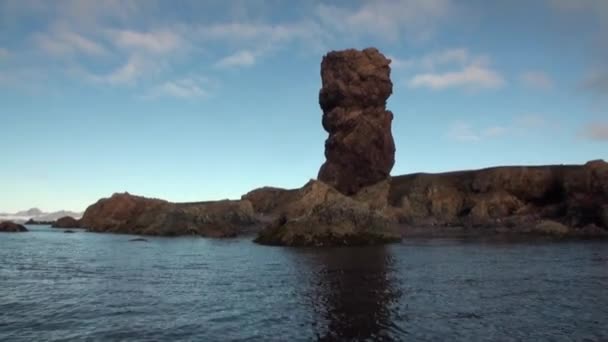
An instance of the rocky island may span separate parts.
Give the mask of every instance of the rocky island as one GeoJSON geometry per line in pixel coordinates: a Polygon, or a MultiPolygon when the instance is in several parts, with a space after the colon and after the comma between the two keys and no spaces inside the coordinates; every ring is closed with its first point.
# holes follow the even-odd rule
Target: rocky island
{"type": "Polygon", "coordinates": [[[5,221],[0,223],[0,232],[26,232],[29,230],[22,225],[9,221],[5,221]]]}
{"type": "Polygon", "coordinates": [[[445,235],[455,230],[483,234],[548,234],[553,236],[608,237],[608,164],[600,159],[583,165],[515,166],[434,174],[421,173],[391,177],[390,173],[395,162],[395,146],[391,129],[393,113],[386,109],[386,101],[392,93],[393,85],[390,78],[390,60],[373,47],[362,50],[333,51],[324,56],[321,65],[322,86],[319,95],[319,103],[323,113],[321,122],[328,135],[325,145],[326,160],[319,170],[317,179],[312,179],[300,189],[260,188],[243,195],[241,199],[193,203],[177,203],[120,193],[101,200],[89,207],[80,221],[65,219],[61,225],[85,227],[91,231],[165,236],[194,235],[209,237],[231,237],[245,233],[257,233],[256,243],[275,245],[302,246],[366,245],[399,241],[403,236],[428,235],[445,235]]]}
{"type": "Polygon", "coordinates": [[[80,221],[70,216],[66,216],[58,219],[52,225],[53,228],[79,228],[80,226],[80,221]]]}

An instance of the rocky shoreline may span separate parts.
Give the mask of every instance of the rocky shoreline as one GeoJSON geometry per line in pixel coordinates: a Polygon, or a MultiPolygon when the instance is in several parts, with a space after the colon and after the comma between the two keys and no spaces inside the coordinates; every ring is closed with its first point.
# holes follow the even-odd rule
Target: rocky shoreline
{"type": "Polygon", "coordinates": [[[190,235],[220,238],[233,237],[244,234],[257,234],[255,241],[262,244],[293,246],[342,246],[380,244],[399,241],[404,237],[435,237],[503,235],[602,238],[608,237],[608,164],[602,160],[591,161],[583,165],[515,166],[432,174],[421,173],[390,177],[394,162],[395,146],[391,130],[393,115],[385,106],[393,87],[390,77],[390,60],[373,47],[363,50],[333,51],[324,56],[321,65],[322,86],[319,95],[319,103],[323,113],[322,124],[328,135],[325,145],[325,161],[319,170],[317,180],[311,180],[300,189],[260,188],[243,195],[241,199],[193,203],[175,203],[123,193],[117,193],[88,207],[80,221],[67,217],[59,219],[54,226],[61,228],[83,228],[97,232],[168,236],[190,235]]]}

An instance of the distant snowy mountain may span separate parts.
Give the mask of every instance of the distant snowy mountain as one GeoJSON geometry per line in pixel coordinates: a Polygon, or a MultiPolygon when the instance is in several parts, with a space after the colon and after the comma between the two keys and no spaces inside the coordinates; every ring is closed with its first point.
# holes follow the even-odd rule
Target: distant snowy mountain
{"type": "Polygon", "coordinates": [[[31,209],[17,212],[12,214],[10,213],[0,213],[0,221],[12,221],[18,223],[22,223],[32,219],[36,221],[54,221],[58,219],[65,216],[70,216],[77,219],[81,218],[83,213],[79,213],[70,211],[60,210],[62,211],[51,212],[47,213],[37,208],[33,208],[31,209]]]}

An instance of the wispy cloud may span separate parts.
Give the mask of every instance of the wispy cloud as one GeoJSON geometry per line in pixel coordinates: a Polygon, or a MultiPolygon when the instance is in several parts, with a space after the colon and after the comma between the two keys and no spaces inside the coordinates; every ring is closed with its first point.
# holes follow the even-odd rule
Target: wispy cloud
{"type": "Polygon", "coordinates": [[[608,121],[606,122],[593,122],[586,125],[583,128],[579,133],[579,136],[589,140],[598,141],[608,142],[608,121]]]}
{"type": "Polygon", "coordinates": [[[525,86],[531,88],[542,90],[547,90],[552,89],[554,85],[552,78],[546,73],[542,71],[528,71],[521,74],[519,78],[521,83],[525,86]]]}
{"type": "Polygon", "coordinates": [[[183,42],[179,34],[175,32],[166,29],[162,30],[149,32],[141,32],[130,30],[111,31],[111,35],[114,41],[118,46],[130,49],[142,50],[153,53],[163,53],[170,52],[183,46],[183,42]]]}
{"type": "Polygon", "coordinates": [[[246,67],[254,65],[256,61],[256,55],[252,51],[246,50],[242,50],[221,59],[216,63],[216,67],[221,68],[246,67]]]}
{"type": "Polygon", "coordinates": [[[372,35],[383,39],[395,41],[403,36],[416,39],[426,39],[432,34],[440,20],[449,14],[452,4],[450,0],[365,0],[358,8],[350,8],[324,4],[318,6],[317,13],[322,23],[326,26],[342,33],[361,35],[372,35]]]}
{"type": "Polygon", "coordinates": [[[102,44],[66,28],[62,28],[53,30],[47,33],[38,33],[33,36],[33,40],[40,50],[55,56],[64,56],[76,54],[82,54],[94,56],[102,55],[107,53],[106,49],[102,44]]]}
{"type": "Polygon", "coordinates": [[[412,88],[429,88],[433,90],[442,90],[447,88],[462,87],[470,89],[484,89],[499,88],[505,84],[505,82],[501,74],[487,66],[474,64],[464,67],[462,70],[439,73],[426,73],[418,74],[411,78],[407,85],[412,88]]]}
{"type": "Polygon", "coordinates": [[[141,78],[153,74],[158,73],[160,69],[160,65],[138,55],[132,55],[124,64],[107,74],[102,75],[94,74],[89,77],[92,81],[114,85],[131,85],[137,82],[141,78]]]}
{"type": "Polygon", "coordinates": [[[440,90],[448,88],[460,87],[470,89],[481,89],[498,88],[502,86],[506,83],[503,77],[498,71],[491,68],[490,63],[490,58],[485,55],[475,55],[470,53],[468,49],[462,48],[454,48],[434,52],[415,58],[401,59],[391,56],[393,66],[397,69],[408,69],[415,74],[410,76],[407,83],[410,88],[428,88],[434,90],[440,90]]]}
{"type": "Polygon", "coordinates": [[[199,77],[189,77],[176,80],[167,81],[152,89],[149,97],[173,97],[181,99],[188,99],[205,98],[209,96],[209,92],[204,87],[209,84],[208,79],[199,77]]]}
{"type": "Polygon", "coordinates": [[[604,96],[608,96],[608,69],[604,70],[595,70],[589,73],[584,79],[582,83],[582,88],[590,92],[595,95],[604,96]]]}
{"type": "Polygon", "coordinates": [[[479,129],[475,127],[471,124],[464,122],[454,122],[448,129],[447,137],[452,140],[460,142],[476,142],[488,138],[497,138],[505,135],[508,131],[508,127],[498,126],[492,126],[479,129]]]}
{"type": "Polygon", "coordinates": [[[463,65],[470,61],[472,58],[468,50],[464,48],[454,48],[430,53],[418,58],[414,58],[402,59],[391,55],[388,57],[392,60],[391,67],[398,69],[414,68],[428,70],[433,70],[439,67],[450,65],[463,65]]]}
{"type": "Polygon", "coordinates": [[[560,122],[550,121],[544,115],[536,114],[526,114],[513,117],[509,122],[493,125],[481,126],[472,124],[465,121],[457,121],[451,124],[447,130],[447,137],[454,141],[465,142],[473,142],[497,138],[514,135],[520,136],[525,135],[535,134],[540,131],[545,132],[549,132],[553,134],[559,133],[560,129],[560,122]]]}

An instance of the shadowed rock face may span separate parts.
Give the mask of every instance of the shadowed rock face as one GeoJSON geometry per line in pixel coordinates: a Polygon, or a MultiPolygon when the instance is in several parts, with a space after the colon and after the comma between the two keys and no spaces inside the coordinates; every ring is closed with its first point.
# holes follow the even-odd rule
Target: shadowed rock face
{"type": "Polygon", "coordinates": [[[503,226],[518,229],[525,226],[538,227],[539,232],[546,231],[564,232],[564,229],[544,229],[548,227],[559,227],[555,224],[548,225],[542,221],[548,220],[572,228],[571,233],[582,235],[600,235],[606,233],[608,228],[608,163],[601,161],[593,161],[583,165],[568,165],[521,167],[501,167],[479,170],[455,172],[440,174],[416,174],[393,177],[388,203],[395,208],[400,220],[406,223],[415,224],[478,226],[482,227],[503,226]]]}
{"type": "Polygon", "coordinates": [[[256,221],[253,209],[249,201],[223,201],[192,203],[173,203],[162,200],[135,196],[127,194],[114,194],[111,198],[103,199],[87,208],[80,224],[92,231],[150,235],[176,236],[181,235],[197,235],[209,237],[231,237],[243,232],[249,227],[254,225],[256,221]]]}
{"type": "Polygon", "coordinates": [[[28,230],[22,225],[14,223],[9,221],[5,221],[0,223],[0,232],[27,232],[28,230]]]}
{"type": "Polygon", "coordinates": [[[373,209],[370,203],[362,202],[344,195],[323,182],[312,180],[294,194],[291,202],[285,203],[279,218],[260,232],[256,241],[263,244],[295,246],[337,246],[381,244],[400,240],[400,236],[391,220],[379,210],[373,209]]]}
{"type": "Polygon", "coordinates": [[[64,216],[66,217],[59,218],[52,226],[55,228],[79,228],[80,224],[79,220],[77,220],[69,216],[64,216]]]}
{"type": "Polygon", "coordinates": [[[390,60],[373,47],[361,51],[352,49],[348,50],[331,52],[324,56],[321,66],[322,87],[319,96],[319,102],[323,112],[322,124],[329,136],[325,143],[325,155],[327,160],[320,169],[318,179],[334,187],[345,195],[353,195],[363,188],[387,179],[394,164],[395,147],[391,131],[393,114],[386,110],[386,102],[392,91],[392,83],[390,79],[390,60]]]}
{"type": "MultiPolygon", "coordinates": [[[[601,161],[593,161],[584,165],[526,166],[501,167],[477,170],[432,174],[419,173],[394,177],[387,181],[389,189],[387,197],[385,182],[361,190],[352,198],[376,207],[382,214],[416,229],[417,233],[424,234],[425,229],[439,236],[450,227],[476,227],[491,232],[514,233],[533,233],[564,236],[608,236],[608,163],[601,161]],[[387,203],[386,208],[382,202],[384,195],[387,203]]],[[[264,205],[265,211],[277,216],[290,212],[291,203],[298,201],[298,190],[284,190],[273,188],[271,192],[264,189],[255,190],[256,197],[249,197],[254,206],[264,205]],[[280,197],[281,201],[271,201],[280,197]]]]}

